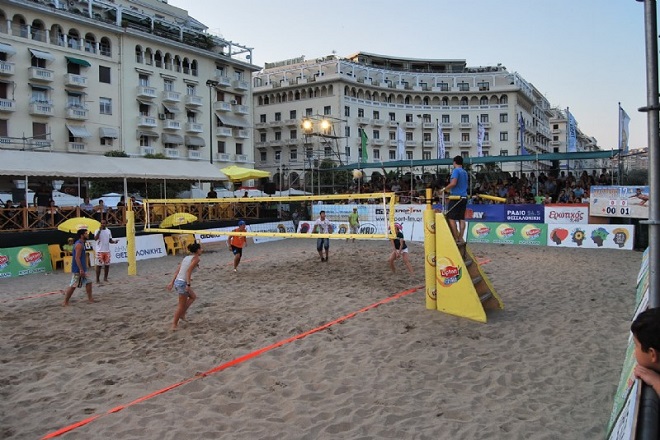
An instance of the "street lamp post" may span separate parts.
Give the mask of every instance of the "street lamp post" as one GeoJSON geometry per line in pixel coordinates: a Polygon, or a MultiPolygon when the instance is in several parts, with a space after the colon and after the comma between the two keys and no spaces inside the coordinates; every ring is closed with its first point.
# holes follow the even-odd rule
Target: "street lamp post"
{"type": "Polygon", "coordinates": [[[218,86],[219,82],[214,80],[206,80],[206,84],[209,88],[209,123],[210,121],[209,130],[209,139],[210,137],[209,149],[210,163],[213,164],[213,115],[212,100],[213,96],[212,89],[218,86]]]}

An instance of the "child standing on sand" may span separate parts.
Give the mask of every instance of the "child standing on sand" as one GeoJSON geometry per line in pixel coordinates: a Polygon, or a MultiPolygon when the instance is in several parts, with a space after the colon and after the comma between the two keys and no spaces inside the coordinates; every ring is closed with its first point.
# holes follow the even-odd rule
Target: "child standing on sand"
{"type": "Polygon", "coordinates": [[[635,349],[634,353],[638,364],[634,370],[634,375],[653,388],[657,394],[660,394],[660,308],[653,308],[640,313],[631,325],[631,331],[633,334],[635,349]]]}
{"type": "Polygon", "coordinates": [[[192,254],[185,257],[178,267],[171,282],[167,286],[167,290],[175,289],[178,294],[178,305],[174,315],[172,330],[177,330],[178,323],[180,319],[185,321],[186,312],[195,300],[197,296],[191,286],[192,277],[192,272],[198,267],[202,250],[200,243],[193,243],[188,246],[188,250],[192,254]]]}

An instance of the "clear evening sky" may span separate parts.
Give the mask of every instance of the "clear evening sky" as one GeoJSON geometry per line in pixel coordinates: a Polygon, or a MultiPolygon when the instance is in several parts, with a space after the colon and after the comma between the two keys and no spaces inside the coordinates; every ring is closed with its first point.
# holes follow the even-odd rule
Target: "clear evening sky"
{"type": "Polygon", "coordinates": [[[597,138],[600,148],[607,150],[618,147],[618,101],[630,116],[630,148],[647,147],[646,115],[636,110],[646,104],[644,4],[633,0],[430,0],[407,1],[397,0],[339,0],[320,2],[296,0],[267,1],[259,0],[168,0],[171,5],[188,10],[190,15],[208,26],[210,32],[220,34],[226,39],[253,48],[254,63],[261,67],[265,63],[302,56],[311,59],[331,54],[346,56],[359,51],[402,57],[440,59],[466,59],[468,66],[505,65],[509,71],[519,73],[546,95],[552,106],[570,109],[583,133],[597,138]]]}

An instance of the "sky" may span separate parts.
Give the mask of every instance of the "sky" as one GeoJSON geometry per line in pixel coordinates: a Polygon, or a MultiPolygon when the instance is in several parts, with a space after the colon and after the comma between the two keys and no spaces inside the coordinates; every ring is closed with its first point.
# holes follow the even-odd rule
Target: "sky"
{"type": "Polygon", "coordinates": [[[253,63],[263,68],[264,63],[304,56],[309,60],[334,53],[341,58],[361,51],[393,56],[428,59],[465,59],[468,66],[494,66],[501,62],[510,72],[517,72],[546,96],[552,107],[569,108],[583,133],[596,138],[600,147],[605,150],[618,147],[618,103],[631,116],[629,148],[642,148],[648,145],[646,114],[637,111],[646,104],[644,4],[634,0],[421,0],[411,2],[388,0],[335,0],[331,2],[240,0],[169,0],[168,4],[188,10],[190,16],[205,24],[210,32],[253,49],[253,63]]]}

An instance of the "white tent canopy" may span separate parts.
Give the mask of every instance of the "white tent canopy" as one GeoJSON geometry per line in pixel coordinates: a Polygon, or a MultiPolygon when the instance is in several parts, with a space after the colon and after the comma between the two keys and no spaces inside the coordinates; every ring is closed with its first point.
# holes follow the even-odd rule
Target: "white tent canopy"
{"type": "Polygon", "coordinates": [[[139,179],[177,180],[200,181],[224,181],[229,179],[217,168],[208,162],[158,159],[109,157],[93,155],[65,153],[0,150],[0,176],[24,177],[81,178],[116,178],[139,179]]]}

